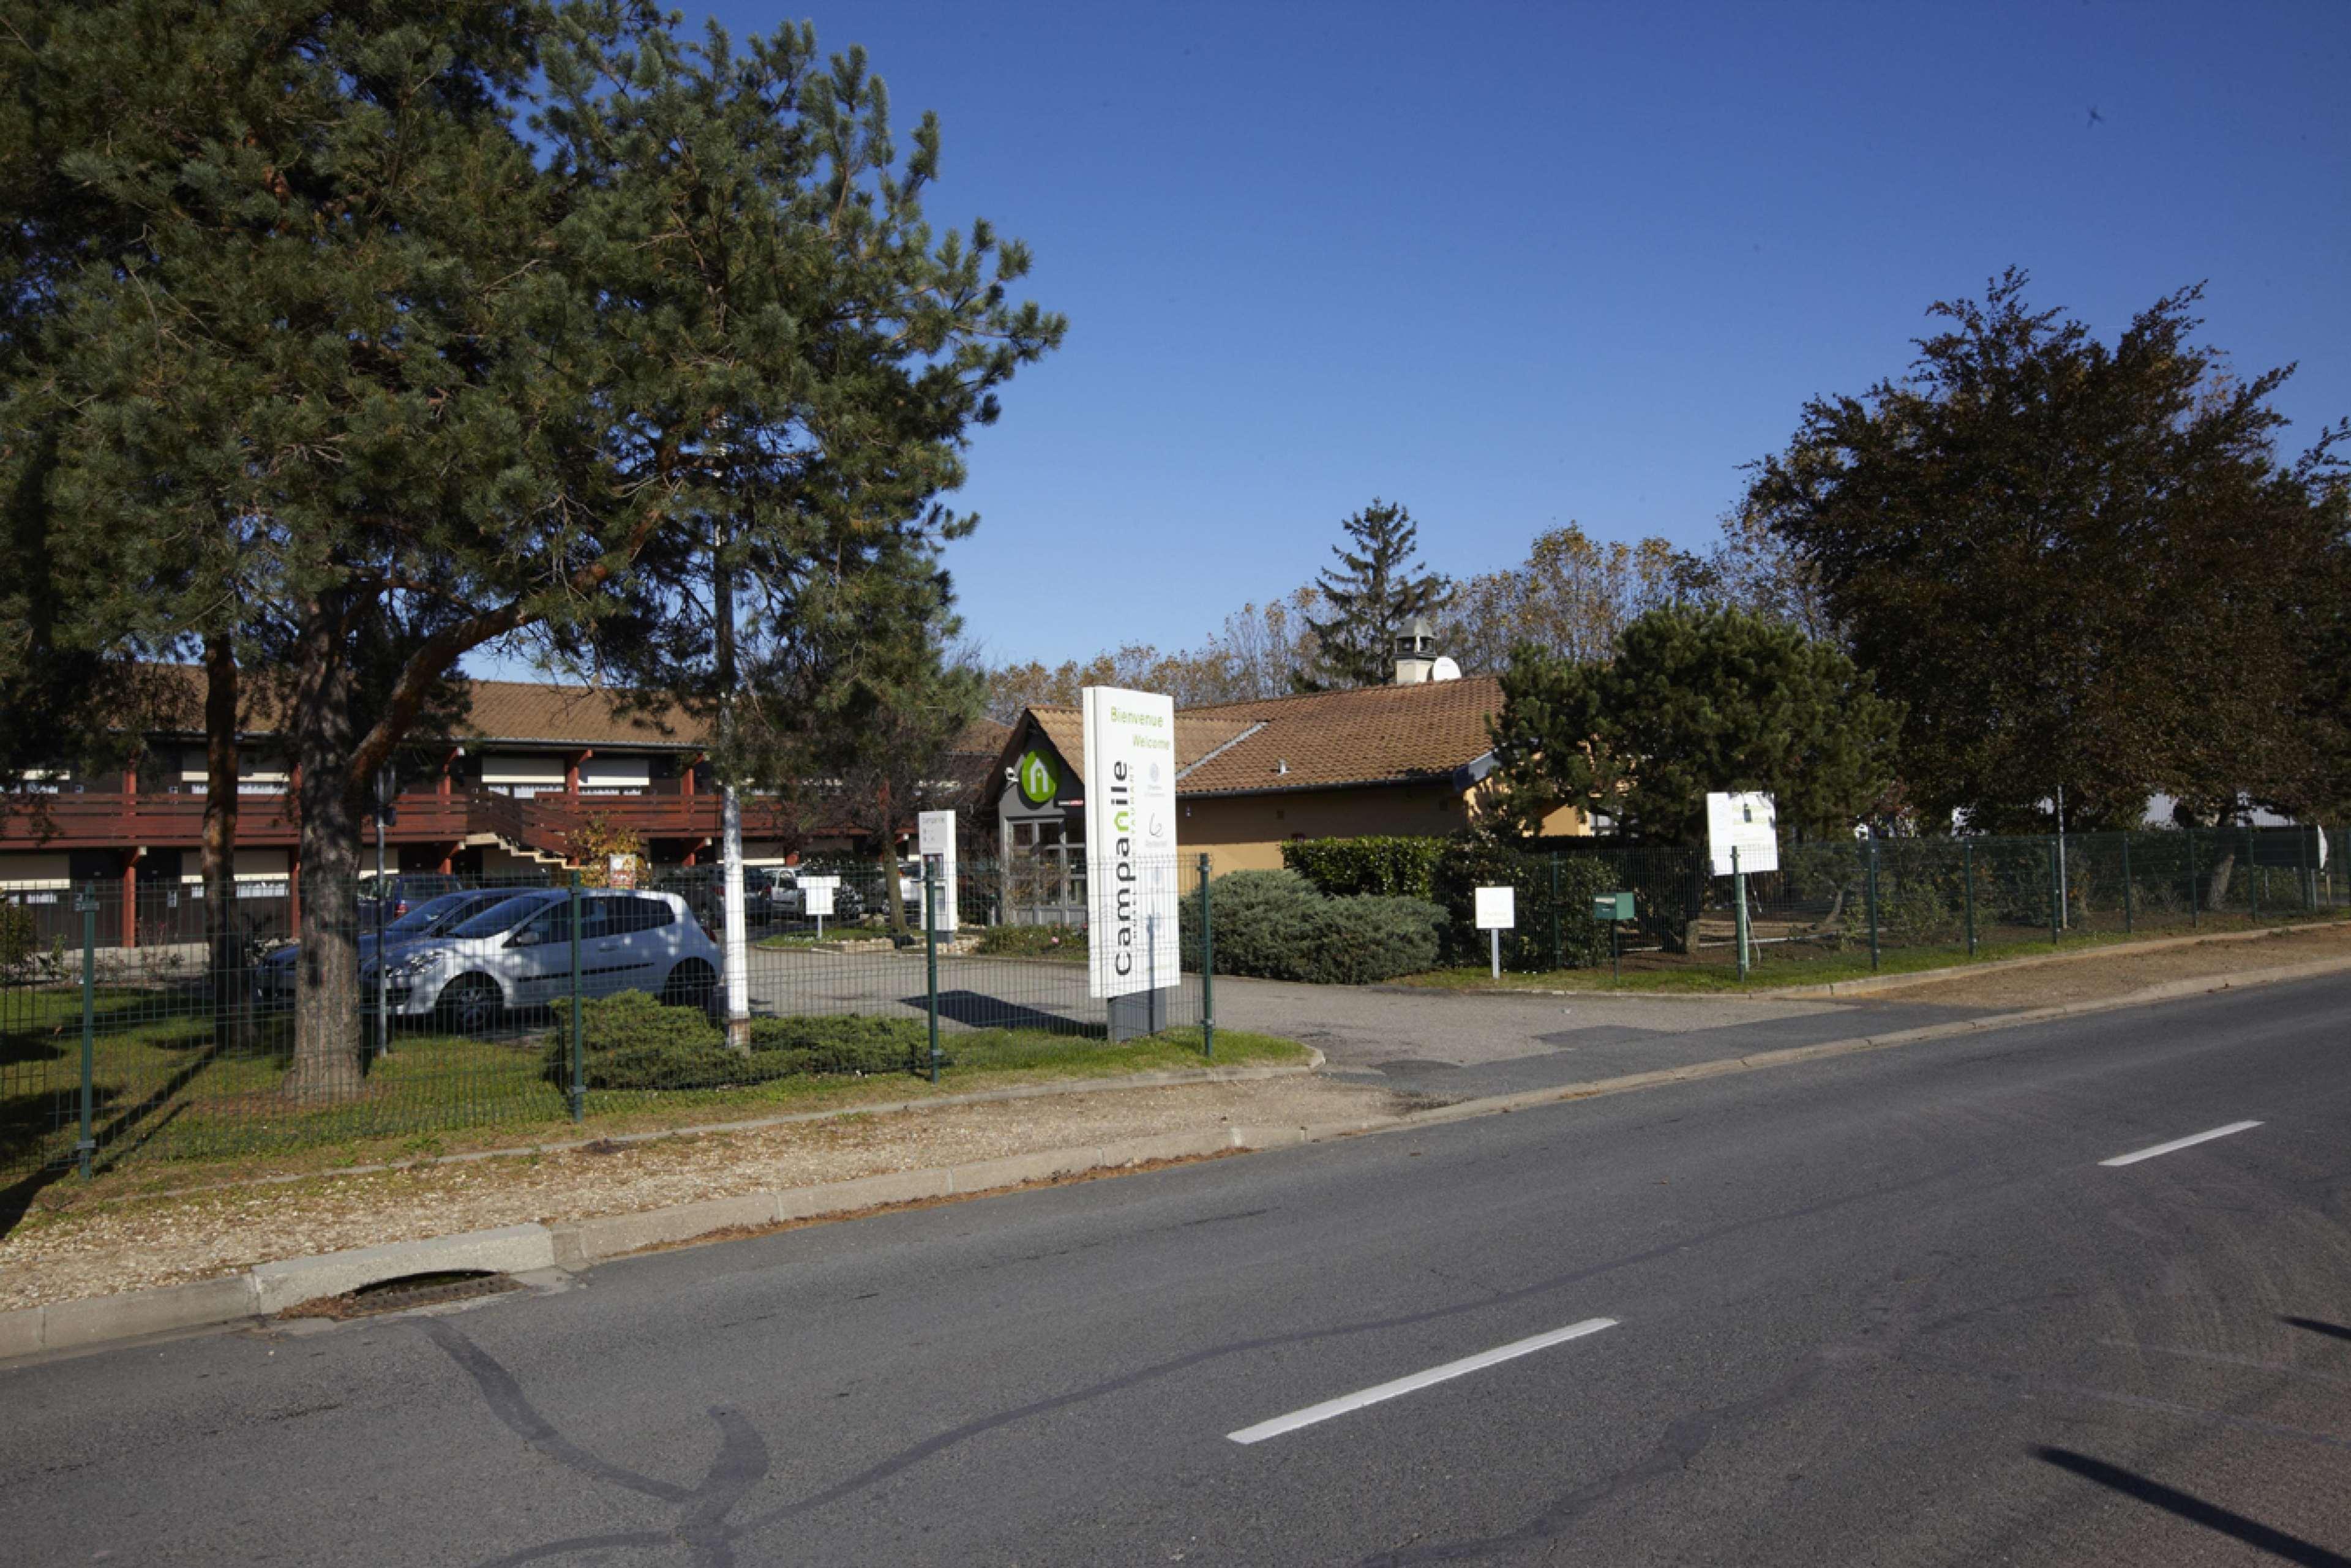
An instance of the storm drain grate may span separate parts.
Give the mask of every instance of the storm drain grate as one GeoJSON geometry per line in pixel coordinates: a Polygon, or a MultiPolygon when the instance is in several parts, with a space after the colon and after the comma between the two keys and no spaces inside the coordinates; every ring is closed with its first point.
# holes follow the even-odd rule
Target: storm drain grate
{"type": "Polygon", "coordinates": [[[321,1317],[341,1320],[401,1312],[475,1299],[521,1289],[520,1283],[504,1273],[481,1270],[455,1270],[413,1274],[378,1281],[347,1293],[303,1303],[280,1314],[287,1317],[321,1317]]]}

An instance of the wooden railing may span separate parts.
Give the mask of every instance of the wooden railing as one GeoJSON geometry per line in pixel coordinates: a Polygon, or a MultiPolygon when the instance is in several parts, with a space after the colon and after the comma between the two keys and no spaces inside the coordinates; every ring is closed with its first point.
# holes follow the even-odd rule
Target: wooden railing
{"type": "MultiPolygon", "coordinates": [[[[395,843],[454,842],[482,833],[547,853],[565,853],[572,834],[596,816],[627,827],[650,840],[694,840],[716,836],[720,830],[720,799],[716,793],[687,793],[673,779],[639,791],[570,794],[552,791],[520,798],[475,787],[444,795],[427,789],[400,794],[386,838],[395,843]]],[[[0,800],[0,850],[193,845],[200,842],[205,800],[204,794],[84,790],[0,800]]],[[[237,841],[244,846],[287,846],[297,841],[298,816],[293,798],[275,793],[240,795],[237,841]]],[[[745,807],[746,832],[775,832],[783,827],[772,804],[753,799],[745,807]]],[[[371,826],[362,821],[362,839],[372,837],[371,826]]]]}

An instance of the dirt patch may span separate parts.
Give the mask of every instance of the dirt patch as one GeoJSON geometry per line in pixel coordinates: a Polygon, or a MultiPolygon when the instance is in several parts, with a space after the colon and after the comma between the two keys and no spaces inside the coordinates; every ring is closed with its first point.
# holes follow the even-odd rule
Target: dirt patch
{"type": "Polygon", "coordinates": [[[2248,940],[2210,942],[2144,952],[2122,946],[2109,953],[2057,963],[1995,970],[1872,990],[1870,999],[2008,1010],[2110,998],[2168,982],[2207,977],[2217,983],[2253,971],[2334,958],[2351,960],[2351,926],[2337,925],[2248,940]]]}
{"type": "Polygon", "coordinates": [[[553,1151],[164,1197],[102,1199],[32,1215],[0,1244],[0,1310],[152,1287],[226,1274],[258,1262],[535,1221],[554,1222],[633,1212],[709,1199],[1236,1124],[1283,1125],[1398,1113],[1405,1104],[1387,1091],[1296,1077],[1061,1095],[884,1113],[852,1114],[820,1122],[620,1145],[615,1152],[553,1151]]]}

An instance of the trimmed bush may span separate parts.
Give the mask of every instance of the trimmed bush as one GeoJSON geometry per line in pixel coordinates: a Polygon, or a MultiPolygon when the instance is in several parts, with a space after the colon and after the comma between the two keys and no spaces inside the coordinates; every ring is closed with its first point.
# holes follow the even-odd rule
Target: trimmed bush
{"type": "Polygon", "coordinates": [[[753,1055],[788,1057],[797,1064],[793,1071],[817,1074],[874,1074],[927,1068],[927,1026],[923,1019],[850,1015],[755,1019],[750,1027],[753,1055]]]}
{"type": "MultiPolygon", "coordinates": [[[[1372,896],[1326,898],[1301,874],[1287,870],[1236,872],[1216,879],[1209,884],[1215,924],[1215,968],[1220,973],[1328,984],[1367,984],[1425,969],[1436,962],[1444,912],[1423,900],[1372,896]]],[[[1198,900],[1187,898],[1180,905],[1183,946],[1188,965],[1198,967],[1198,900]]]]}
{"type": "MultiPolygon", "coordinates": [[[[586,1085],[594,1090],[681,1090],[743,1086],[802,1075],[872,1075],[928,1069],[926,1029],[921,1019],[857,1016],[754,1019],[748,1052],[727,1049],[723,1030],[710,1023],[699,1009],[664,1006],[643,992],[628,991],[583,1003],[581,1015],[587,1042],[586,1085]]],[[[569,1030],[559,1028],[548,1038],[543,1058],[544,1075],[560,1086],[572,1081],[569,1030]]]]}
{"type": "Polygon", "coordinates": [[[1366,894],[1434,900],[1434,873],[1448,841],[1436,836],[1373,835],[1364,837],[1290,841],[1282,845],[1284,867],[1306,876],[1323,894],[1337,897],[1366,894]]]}
{"type": "Polygon", "coordinates": [[[1084,958],[1088,951],[1086,931],[1081,927],[1061,925],[1009,925],[990,926],[983,932],[977,951],[985,955],[1084,958]]]}

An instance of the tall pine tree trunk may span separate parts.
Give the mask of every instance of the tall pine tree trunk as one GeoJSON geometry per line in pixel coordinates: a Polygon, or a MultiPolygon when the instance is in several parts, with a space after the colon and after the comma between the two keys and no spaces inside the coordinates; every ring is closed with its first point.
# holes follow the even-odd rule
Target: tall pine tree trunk
{"type": "Polygon", "coordinates": [[[904,937],[910,935],[910,925],[906,913],[906,903],[897,853],[893,793],[885,781],[879,789],[880,824],[878,860],[883,871],[880,886],[886,903],[889,926],[894,936],[904,937]]]}
{"type": "Polygon", "coordinates": [[[362,1088],[362,1056],[357,968],[356,911],[360,805],[350,768],[355,744],[351,709],[352,689],[337,604],[314,601],[307,605],[296,648],[296,676],[290,719],[295,761],[301,770],[298,789],[301,898],[294,1058],[284,1088],[289,1097],[307,1103],[350,1098],[362,1088]]]}
{"type": "Polygon", "coordinates": [[[215,1046],[225,1050],[245,1050],[252,1043],[251,976],[236,919],[235,855],[240,799],[238,746],[239,676],[232,642],[225,633],[204,638],[206,765],[206,799],[201,834],[201,868],[204,888],[206,946],[213,995],[215,1046]]]}

